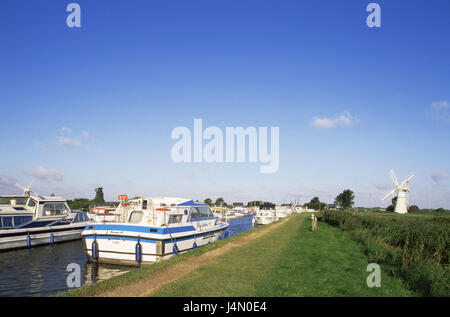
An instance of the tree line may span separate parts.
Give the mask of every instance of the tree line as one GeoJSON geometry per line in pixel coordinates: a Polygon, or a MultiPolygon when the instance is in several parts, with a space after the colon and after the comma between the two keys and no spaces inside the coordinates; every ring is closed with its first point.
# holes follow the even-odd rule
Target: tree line
{"type": "Polygon", "coordinates": [[[87,211],[89,210],[89,206],[93,205],[106,204],[115,204],[112,202],[106,202],[104,198],[103,187],[99,187],[95,189],[95,197],[91,200],[90,200],[86,198],[76,198],[72,200],[67,200],[68,205],[71,209],[87,211]]]}

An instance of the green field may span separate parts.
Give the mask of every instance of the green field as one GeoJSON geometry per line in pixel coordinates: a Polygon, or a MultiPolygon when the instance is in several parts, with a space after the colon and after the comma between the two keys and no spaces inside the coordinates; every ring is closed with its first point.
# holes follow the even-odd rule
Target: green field
{"type": "Polygon", "coordinates": [[[123,293],[124,288],[138,290],[139,296],[249,297],[335,296],[339,297],[354,296],[449,296],[448,246],[449,242],[448,226],[450,218],[446,215],[436,217],[428,215],[398,215],[390,213],[338,211],[323,211],[319,216],[320,220],[316,231],[312,233],[310,213],[290,216],[270,225],[262,226],[244,233],[180,255],[164,261],[134,270],[106,281],[68,292],[65,296],[116,296],[123,293]],[[220,252],[183,274],[178,275],[170,282],[163,282],[155,288],[147,287],[154,283],[154,277],[163,275],[180,265],[188,267],[198,258],[227,247],[226,251],[220,252]],[[369,288],[367,284],[369,263],[379,263],[381,270],[381,286],[369,288]]]}
{"type": "Polygon", "coordinates": [[[320,223],[317,231],[312,233],[310,215],[294,215],[281,227],[239,248],[234,249],[214,259],[193,272],[164,286],[150,296],[306,296],[414,296],[415,294],[406,288],[402,280],[390,276],[389,272],[382,269],[380,288],[369,288],[366,283],[367,276],[371,273],[366,272],[369,261],[360,245],[351,239],[348,234],[325,223],[320,223]]]}
{"type": "Polygon", "coordinates": [[[450,296],[450,271],[448,266],[450,246],[450,216],[445,213],[438,214],[428,213],[402,215],[391,213],[343,211],[324,211],[321,216],[322,221],[337,227],[346,232],[363,246],[364,252],[371,261],[378,263],[389,270],[391,275],[396,276],[404,280],[408,288],[412,290],[419,296],[450,296]]]}

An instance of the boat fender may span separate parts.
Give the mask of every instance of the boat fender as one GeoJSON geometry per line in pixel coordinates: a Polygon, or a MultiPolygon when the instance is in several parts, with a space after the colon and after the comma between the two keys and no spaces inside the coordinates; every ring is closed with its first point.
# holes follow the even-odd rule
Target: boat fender
{"type": "Polygon", "coordinates": [[[27,238],[27,247],[31,247],[31,238],[29,233],[28,231],[27,238]]]}
{"type": "Polygon", "coordinates": [[[195,243],[194,241],[193,248],[194,249],[198,248],[197,247],[196,241],[195,243]]]}
{"type": "Polygon", "coordinates": [[[96,238],[96,233],[94,236],[94,241],[92,243],[92,258],[94,261],[98,261],[99,255],[98,244],[96,238]]]}
{"type": "Polygon", "coordinates": [[[173,254],[176,255],[179,253],[179,250],[176,244],[174,244],[173,249],[173,254]]]}
{"type": "Polygon", "coordinates": [[[53,244],[54,244],[54,236],[52,232],[50,235],[50,243],[53,244]]]}
{"type": "Polygon", "coordinates": [[[142,260],[142,245],[140,243],[140,236],[138,236],[138,241],[135,248],[135,258],[137,263],[140,264],[141,264],[142,260]]]}

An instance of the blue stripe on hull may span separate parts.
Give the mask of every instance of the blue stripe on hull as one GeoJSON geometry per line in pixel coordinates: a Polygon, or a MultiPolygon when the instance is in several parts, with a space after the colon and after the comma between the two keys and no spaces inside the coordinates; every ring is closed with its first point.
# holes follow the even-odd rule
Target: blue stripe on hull
{"type": "MultiPolygon", "coordinates": [[[[162,241],[165,241],[171,242],[175,241],[176,242],[188,240],[196,238],[200,238],[215,234],[218,231],[224,230],[226,228],[221,228],[216,230],[204,233],[195,234],[195,233],[188,235],[190,236],[183,237],[179,237],[171,239],[169,238],[162,241]]],[[[138,241],[138,237],[127,237],[119,235],[115,235],[111,234],[105,235],[99,234],[101,235],[94,235],[98,239],[112,239],[132,241],[138,241]]],[[[153,239],[149,239],[140,237],[139,236],[140,242],[145,242],[155,244],[157,240],[153,239]]],[[[93,235],[89,235],[84,237],[88,240],[93,240],[94,236],[93,235]]]]}
{"type": "MultiPolygon", "coordinates": [[[[98,235],[96,237],[97,240],[104,240],[106,239],[117,240],[136,241],[137,243],[138,239],[139,238],[124,237],[116,236],[98,235]]],[[[140,238],[139,241],[145,243],[150,243],[155,244],[156,242],[156,240],[147,239],[143,238],[140,238]]],[[[94,240],[94,236],[86,236],[85,239],[88,240],[94,240]]]]}
{"type": "Polygon", "coordinates": [[[155,227],[133,226],[129,225],[107,224],[97,224],[93,225],[87,225],[85,230],[113,230],[122,231],[139,232],[143,233],[162,234],[167,234],[170,232],[171,234],[190,231],[194,231],[196,229],[192,226],[174,227],[168,229],[166,228],[155,227]]]}

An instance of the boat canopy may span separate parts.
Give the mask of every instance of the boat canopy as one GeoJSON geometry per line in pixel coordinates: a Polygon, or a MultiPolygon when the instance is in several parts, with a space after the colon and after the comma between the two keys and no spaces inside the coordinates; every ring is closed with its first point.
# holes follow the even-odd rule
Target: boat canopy
{"type": "Polygon", "coordinates": [[[208,206],[207,204],[201,203],[197,203],[192,200],[191,200],[184,202],[180,204],[177,205],[179,206],[208,206]]]}

